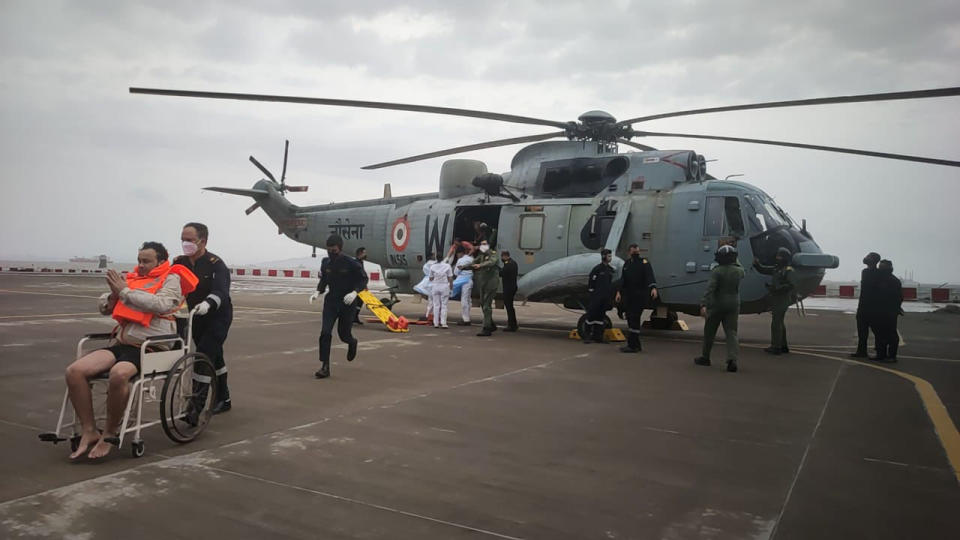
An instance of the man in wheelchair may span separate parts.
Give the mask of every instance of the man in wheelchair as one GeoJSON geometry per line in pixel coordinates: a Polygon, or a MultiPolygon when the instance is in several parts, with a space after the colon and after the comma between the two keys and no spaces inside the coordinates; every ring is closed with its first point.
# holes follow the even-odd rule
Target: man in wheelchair
{"type": "Polygon", "coordinates": [[[185,295],[194,289],[198,279],[182,265],[170,265],[166,248],[159,242],[145,242],[138,252],[138,266],[124,278],[114,270],[108,270],[106,280],[111,292],[102,295],[99,300],[99,310],[104,315],[111,315],[117,322],[109,347],[90,352],[67,367],[65,376],[69,397],[81,426],[81,437],[78,447],[69,457],[74,460],[85,454],[92,459],[102,458],[110,452],[111,444],[107,441],[117,436],[126,406],[130,388],[129,381],[139,373],[142,343],[149,338],[164,335],[176,334],[176,326],[172,315],[183,303],[185,295]],[[98,430],[94,415],[90,379],[107,372],[109,376],[107,400],[107,416],[102,437],[98,430]]]}

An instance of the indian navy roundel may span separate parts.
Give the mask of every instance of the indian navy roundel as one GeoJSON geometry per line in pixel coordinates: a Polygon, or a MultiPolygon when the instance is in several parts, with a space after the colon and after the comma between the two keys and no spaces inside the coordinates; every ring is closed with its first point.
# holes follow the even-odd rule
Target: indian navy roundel
{"type": "Polygon", "coordinates": [[[397,251],[404,251],[409,242],[410,227],[406,217],[401,217],[395,221],[392,227],[392,231],[391,236],[393,248],[397,251]]]}

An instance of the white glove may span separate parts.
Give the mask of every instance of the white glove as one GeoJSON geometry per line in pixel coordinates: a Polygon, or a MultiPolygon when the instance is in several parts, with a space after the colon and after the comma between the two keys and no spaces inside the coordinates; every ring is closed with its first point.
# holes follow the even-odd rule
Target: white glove
{"type": "Polygon", "coordinates": [[[206,315],[209,311],[211,306],[209,302],[205,301],[197,305],[195,309],[196,314],[201,316],[206,315]]]}
{"type": "Polygon", "coordinates": [[[351,291],[350,293],[346,294],[343,298],[343,300],[344,304],[349,305],[353,304],[358,295],[356,291],[351,291]]]}
{"type": "Polygon", "coordinates": [[[312,304],[319,299],[321,295],[319,291],[315,291],[309,298],[309,303],[312,304]]]}

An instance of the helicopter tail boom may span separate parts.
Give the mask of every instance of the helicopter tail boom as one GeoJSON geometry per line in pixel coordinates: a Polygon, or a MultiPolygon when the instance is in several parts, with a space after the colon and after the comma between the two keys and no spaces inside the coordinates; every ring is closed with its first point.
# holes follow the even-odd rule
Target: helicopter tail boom
{"type": "Polygon", "coordinates": [[[268,196],[269,194],[266,190],[254,189],[242,189],[219,187],[205,187],[204,190],[236,195],[253,197],[255,199],[259,199],[268,196]]]}

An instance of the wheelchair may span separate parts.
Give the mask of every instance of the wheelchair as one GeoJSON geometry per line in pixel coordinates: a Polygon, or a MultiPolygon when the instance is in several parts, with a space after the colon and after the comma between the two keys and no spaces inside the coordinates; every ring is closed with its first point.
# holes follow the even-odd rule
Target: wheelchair
{"type": "MultiPolygon", "coordinates": [[[[192,332],[195,309],[189,315],[185,331],[186,337],[176,334],[155,336],[145,341],[140,348],[141,369],[131,380],[131,387],[124,414],[117,437],[105,438],[107,442],[121,449],[131,433],[134,438],[129,442],[133,458],[143,457],[146,445],[141,437],[141,430],[159,424],[168,438],[178,443],[189,443],[203,432],[212,416],[211,409],[216,400],[216,371],[208,356],[193,350],[192,332]],[[159,413],[154,417],[144,406],[151,403],[159,403],[159,413]],[[157,345],[166,345],[166,349],[158,350],[157,345]]],[[[55,444],[69,440],[72,452],[77,450],[81,437],[81,429],[67,389],[64,396],[55,431],[39,434],[39,440],[55,444]],[[64,423],[68,407],[73,415],[71,421],[64,423]]],[[[106,420],[106,396],[109,383],[109,370],[89,380],[94,404],[94,416],[101,433],[106,420]]],[[[86,334],[77,345],[77,360],[96,348],[91,344],[114,338],[112,333],[86,334]]]]}

